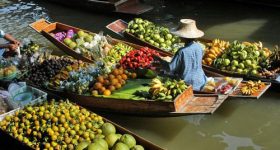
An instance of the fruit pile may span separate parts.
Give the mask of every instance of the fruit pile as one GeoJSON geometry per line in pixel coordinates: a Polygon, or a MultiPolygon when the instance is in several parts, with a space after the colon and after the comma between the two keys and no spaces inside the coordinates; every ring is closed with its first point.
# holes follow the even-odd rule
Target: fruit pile
{"type": "Polygon", "coordinates": [[[58,74],[53,77],[48,84],[49,87],[58,90],[76,93],[79,94],[84,94],[88,92],[89,92],[89,88],[90,84],[94,81],[94,79],[99,73],[99,69],[91,64],[87,64],[81,61],[77,61],[79,62],[68,66],[67,66],[61,70],[58,74]]]}
{"type": "Polygon", "coordinates": [[[130,33],[136,36],[142,40],[147,42],[155,46],[164,50],[175,54],[175,53],[179,48],[183,46],[183,45],[178,37],[171,34],[168,28],[155,25],[155,24],[147,20],[144,20],[140,18],[136,18],[128,23],[128,29],[126,29],[126,32],[130,33]]]}
{"type": "Polygon", "coordinates": [[[123,143],[130,148],[134,147],[136,143],[135,139],[129,135],[125,134],[124,135],[116,134],[116,130],[114,126],[110,123],[105,123],[102,117],[98,115],[67,101],[62,101],[58,102],[53,101],[47,102],[42,105],[30,107],[30,106],[18,111],[12,116],[6,116],[5,119],[0,122],[0,128],[20,141],[35,149],[66,149],[73,150],[79,146],[78,144],[84,141],[93,142],[110,147],[115,146],[116,141],[118,140],[117,144],[118,143],[123,143]],[[105,140],[107,142],[101,142],[105,140]]]}
{"type": "Polygon", "coordinates": [[[247,75],[248,74],[255,76],[256,76],[260,75],[258,73],[261,68],[267,68],[268,63],[265,63],[268,59],[270,52],[267,48],[263,48],[261,43],[253,43],[245,42],[241,43],[237,41],[234,41],[234,42],[230,44],[227,51],[218,58],[215,61],[213,65],[217,68],[218,68],[224,71],[235,72],[233,73],[243,74],[247,75]]]}
{"type": "Polygon", "coordinates": [[[108,123],[104,123],[104,124],[101,129],[105,128],[103,129],[107,128],[105,133],[103,132],[105,136],[105,138],[95,138],[93,143],[87,142],[89,141],[84,141],[78,144],[75,148],[77,150],[110,150],[108,149],[117,150],[144,150],[144,147],[140,145],[136,145],[136,141],[134,137],[133,136],[129,134],[125,134],[121,135],[122,134],[116,134],[116,130],[114,126],[112,124],[108,123]]]}
{"type": "Polygon", "coordinates": [[[202,62],[205,65],[211,66],[214,60],[222,54],[229,46],[229,42],[223,41],[224,40],[214,39],[213,41],[205,44],[206,46],[202,62]]]}
{"type": "Polygon", "coordinates": [[[105,36],[96,34],[87,33],[81,30],[76,33],[73,32],[73,30],[68,30],[67,33],[63,31],[54,34],[54,37],[61,42],[62,42],[68,46],[70,48],[76,52],[83,55],[85,57],[92,60],[97,60],[101,58],[101,57],[105,57],[103,56],[103,52],[105,55],[112,47],[108,42],[105,36]]]}
{"type": "Polygon", "coordinates": [[[5,67],[2,68],[1,66],[0,71],[0,79],[9,77],[10,76],[16,73],[17,71],[17,70],[16,66],[12,65],[5,67]]]}
{"type": "Polygon", "coordinates": [[[94,96],[99,94],[102,95],[108,96],[112,94],[112,92],[118,89],[119,89],[126,84],[126,80],[129,78],[136,78],[136,73],[133,73],[129,72],[121,67],[119,68],[115,68],[110,74],[100,75],[96,78],[96,82],[93,87],[92,90],[91,94],[94,96]]]}
{"type": "Polygon", "coordinates": [[[21,50],[21,54],[25,54],[29,56],[33,56],[31,55],[34,54],[34,53],[39,51],[40,47],[40,46],[32,41],[30,41],[30,43],[23,45],[23,47],[19,50],[21,50]]]}
{"type": "Polygon", "coordinates": [[[112,64],[118,63],[124,55],[125,56],[130,50],[134,49],[132,47],[127,45],[123,43],[119,43],[115,45],[114,45],[112,49],[109,50],[104,59],[105,63],[107,64],[111,63],[112,64]]]}
{"type": "Polygon", "coordinates": [[[167,78],[159,78],[159,77],[153,79],[150,86],[149,93],[152,99],[155,100],[163,100],[163,101],[167,100],[171,100],[175,99],[178,95],[184,92],[188,87],[184,81],[185,80],[176,81],[178,80],[167,78]]]}
{"type": "Polygon", "coordinates": [[[259,89],[263,87],[264,85],[264,83],[260,81],[261,80],[255,82],[250,80],[251,81],[249,81],[242,85],[240,92],[241,90],[241,94],[246,95],[251,95],[259,91],[259,89]]]}
{"type": "Polygon", "coordinates": [[[236,79],[229,77],[225,77],[223,78],[216,78],[212,80],[209,80],[205,85],[202,90],[202,91],[207,92],[213,92],[218,93],[225,94],[229,93],[232,89],[232,88],[236,87],[240,83],[238,79],[236,79]]]}
{"type": "Polygon", "coordinates": [[[26,80],[36,85],[41,86],[47,81],[48,81],[52,78],[57,74],[59,73],[61,69],[65,67],[74,63],[75,61],[69,58],[59,57],[52,57],[50,58],[45,60],[44,59],[42,63],[36,63],[29,67],[28,74],[26,74],[26,80]]]}
{"type": "Polygon", "coordinates": [[[151,62],[153,62],[153,55],[159,56],[159,53],[154,50],[148,48],[148,47],[144,47],[137,50],[132,50],[125,55],[120,61],[121,66],[126,69],[128,68],[129,69],[146,68],[151,68],[151,62]]]}

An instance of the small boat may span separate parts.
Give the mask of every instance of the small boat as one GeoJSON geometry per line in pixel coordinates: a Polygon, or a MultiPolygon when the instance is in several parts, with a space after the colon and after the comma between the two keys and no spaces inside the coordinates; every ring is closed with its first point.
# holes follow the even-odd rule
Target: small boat
{"type": "MultiPolygon", "coordinates": [[[[227,76],[239,78],[242,78],[246,80],[260,80],[264,82],[270,82],[272,83],[272,87],[280,87],[280,76],[278,77],[279,79],[269,79],[256,77],[250,76],[234,73],[225,72],[211,66],[203,65],[203,69],[208,76],[217,77],[223,77],[227,76]]],[[[168,56],[173,56],[173,54],[169,52],[163,50],[147,42],[140,39],[132,34],[125,31],[124,34],[124,35],[128,40],[137,44],[150,47],[168,56]]],[[[212,40],[206,39],[199,39],[199,41],[204,42],[209,42],[212,40]]]]}
{"type": "MultiPolygon", "coordinates": [[[[53,32],[69,30],[70,29],[74,30],[74,32],[79,32],[77,31],[82,30],[86,32],[92,34],[96,34],[89,31],[84,30],[79,28],[68,25],[58,22],[51,23],[44,19],[41,19],[29,25],[32,28],[36,31],[41,34],[45,37],[55,45],[67,54],[77,59],[81,60],[85,62],[93,63],[95,61],[85,57],[81,54],[77,53],[72,49],[68,46],[62,42],[58,41],[52,34],[53,32]]],[[[135,44],[120,40],[109,37],[106,38],[114,45],[120,42],[128,45],[136,49],[139,49],[144,46],[140,46],[135,44]]],[[[161,53],[160,51],[160,55],[163,56],[169,56],[169,55],[163,52],[161,53]]]]}
{"type": "Polygon", "coordinates": [[[142,3],[138,0],[58,0],[60,1],[54,0],[48,0],[48,1],[56,3],[63,5],[80,8],[86,9],[92,11],[104,12],[106,13],[111,12],[122,13],[126,14],[139,15],[143,13],[147,12],[153,9],[153,6],[146,4],[142,3]]]}
{"type": "MultiPolygon", "coordinates": [[[[165,116],[178,116],[194,114],[211,114],[227,99],[228,95],[204,94],[194,95],[191,87],[186,90],[174,100],[169,102],[165,102],[152,100],[129,100],[125,99],[103,98],[91,96],[80,95],[47,89],[42,90],[48,91],[57,95],[62,96],[68,98],[73,101],[82,106],[90,108],[108,111],[112,111],[121,113],[136,114],[144,115],[165,116]]],[[[57,40],[51,35],[51,32],[56,31],[67,30],[72,29],[76,32],[82,29],[71,26],[57,22],[53,23],[48,22],[42,19],[30,24],[33,29],[40,33],[48,39],[58,47],[66,53],[75,58],[88,62],[93,63],[94,61],[86,58],[72,50],[68,46],[57,40]]],[[[143,47],[138,45],[112,38],[111,42],[116,43],[121,42],[131,46],[137,49],[143,47]]],[[[169,56],[165,53],[159,53],[163,56],[169,56]]],[[[92,32],[82,30],[89,33],[92,32]]]]}
{"type": "Polygon", "coordinates": [[[81,95],[65,92],[48,89],[44,89],[46,92],[66,98],[78,104],[79,105],[83,106],[92,110],[104,112],[114,112],[123,114],[127,114],[143,116],[170,117],[190,115],[201,114],[213,114],[219,107],[228,97],[228,95],[208,94],[193,94],[192,87],[186,90],[173,101],[168,101],[142,100],[116,99],[114,98],[103,98],[91,96],[81,95]]]}

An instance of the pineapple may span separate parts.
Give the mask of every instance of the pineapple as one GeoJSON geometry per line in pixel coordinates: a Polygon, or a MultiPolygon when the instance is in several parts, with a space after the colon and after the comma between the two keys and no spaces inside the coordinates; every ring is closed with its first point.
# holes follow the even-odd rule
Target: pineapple
{"type": "Polygon", "coordinates": [[[274,49],[272,50],[272,54],[271,54],[269,59],[271,64],[272,68],[275,68],[280,66],[280,51],[277,45],[276,45],[274,49]]]}

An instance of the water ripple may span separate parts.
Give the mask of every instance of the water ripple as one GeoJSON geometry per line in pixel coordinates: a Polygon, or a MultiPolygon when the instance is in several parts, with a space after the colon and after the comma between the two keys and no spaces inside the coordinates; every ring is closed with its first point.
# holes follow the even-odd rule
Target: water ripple
{"type": "Polygon", "coordinates": [[[48,13],[46,9],[31,1],[32,2],[23,2],[11,3],[7,5],[5,5],[1,8],[0,6],[0,21],[1,19],[0,25],[0,29],[4,30],[6,33],[10,33],[18,39],[23,40],[24,38],[28,38],[33,40],[37,42],[44,43],[45,39],[40,35],[27,26],[29,25],[29,24],[41,18],[46,18],[44,19],[50,20],[48,13]]]}

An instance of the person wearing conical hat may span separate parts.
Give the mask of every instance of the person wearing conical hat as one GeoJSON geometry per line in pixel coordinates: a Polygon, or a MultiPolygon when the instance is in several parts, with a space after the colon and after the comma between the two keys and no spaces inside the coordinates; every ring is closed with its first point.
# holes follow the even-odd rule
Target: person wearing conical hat
{"type": "Polygon", "coordinates": [[[164,60],[159,57],[155,56],[155,60],[161,61],[160,62],[164,70],[178,76],[180,78],[184,80],[188,84],[192,85],[194,90],[198,91],[202,89],[206,82],[207,78],[202,68],[202,64],[203,50],[200,44],[194,41],[198,38],[204,36],[204,32],[198,29],[197,29],[195,20],[189,19],[181,19],[178,27],[176,31],[172,32],[175,36],[176,35],[181,38],[181,39],[185,44],[185,46],[179,49],[174,56],[171,61],[172,62],[168,62],[164,60]]]}

